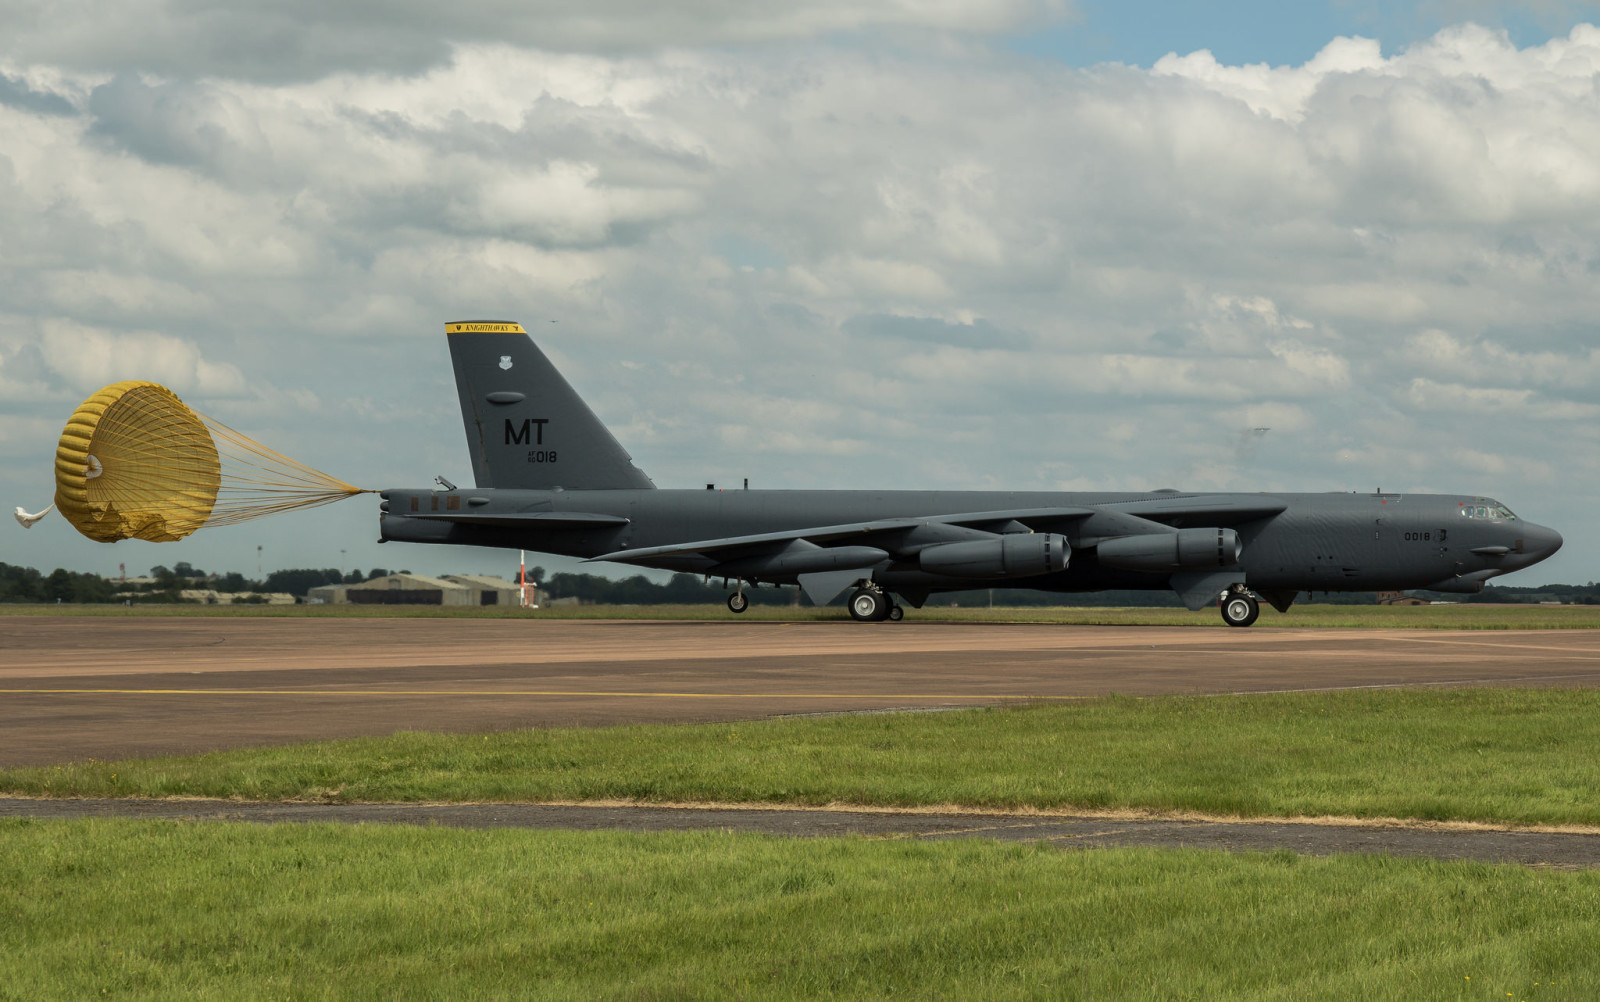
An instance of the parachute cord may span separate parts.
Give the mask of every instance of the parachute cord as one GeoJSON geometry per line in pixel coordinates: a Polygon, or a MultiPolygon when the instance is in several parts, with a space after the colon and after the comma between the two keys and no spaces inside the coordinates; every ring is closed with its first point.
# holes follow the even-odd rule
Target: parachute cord
{"type": "Polygon", "coordinates": [[[216,444],[221,464],[221,479],[216,500],[207,527],[230,525],[288,511],[318,507],[355,495],[376,492],[358,487],[286,456],[203,414],[198,414],[216,444]]]}

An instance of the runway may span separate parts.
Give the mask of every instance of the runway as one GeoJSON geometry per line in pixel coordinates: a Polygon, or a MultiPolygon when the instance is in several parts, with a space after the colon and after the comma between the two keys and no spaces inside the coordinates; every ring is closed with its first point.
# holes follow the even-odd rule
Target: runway
{"type": "Polygon", "coordinates": [[[1600,631],[1539,632],[1078,626],[927,623],[554,621],[548,620],[15,617],[0,618],[0,767],[170,754],[417,729],[460,732],[550,726],[752,718],[777,714],[990,704],[1016,700],[1067,700],[1105,694],[1223,693],[1431,685],[1591,686],[1600,683],[1600,631]]]}

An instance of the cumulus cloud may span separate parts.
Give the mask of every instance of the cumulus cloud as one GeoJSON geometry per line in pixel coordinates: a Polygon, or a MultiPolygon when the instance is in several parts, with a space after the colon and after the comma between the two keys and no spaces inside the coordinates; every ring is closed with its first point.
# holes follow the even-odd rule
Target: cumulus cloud
{"type": "Polygon", "coordinates": [[[1406,387],[1405,396],[1409,403],[1420,410],[1465,413],[1497,418],[1528,419],[1542,421],[1592,421],[1600,416],[1600,405],[1566,401],[1542,399],[1531,390],[1468,386],[1460,384],[1438,383],[1419,376],[1406,387]]]}
{"type": "MultiPolygon", "coordinates": [[[[1527,491],[1578,513],[1600,491],[1593,305],[1600,297],[1600,31],[1585,25],[1533,49],[1468,24],[1388,56],[1366,39],[1336,39],[1299,67],[1226,66],[1207,53],[1175,54],[1148,71],[1115,65],[1079,71],[965,45],[939,53],[793,41],[874,24],[990,32],[1042,8],[953,4],[793,8],[673,6],[648,40],[584,41],[575,7],[502,24],[493,41],[468,26],[399,57],[435,15],[406,7],[364,41],[376,56],[304,48],[329,34],[287,32],[279,59],[265,46],[154,58],[145,29],[115,13],[91,41],[52,8],[12,4],[20,29],[0,46],[0,191],[1,413],[44,423],[95,382],[149,374],[271,432],[271,443],[365,484],[417,482],[438,471],[466,480],[442,322],[488,316],[526,322],[659,484],[684,486],[749,476],[762,486],[1347,488],[1527,491]],[[723,47],[661,49],[694,22],[723,47]],[[1531,460],[1558,434],[1569,454],[1558,464],[1531,460]]],[[[208,28],[248,47],[226,7],[208,28]]],[[[159,25],[168,6],[131,6],[159,25]]]]}
{"type": "Polygon", "coordinates": [[[104,385],[126,379],[143,379],[164,384],[180,393],[203,397],[235,396],[245,390],[247,382],[237,366],[206,360],[197,346],[186,340],[153,332],[114,333],[62,320],[45,320],[41,325],[40,348],[44,363],[79,393],[88,393],[104,385]]]}
{"type": "Polygon", "coordinates": [[[1488,383],[1524,387],[1545,387],[1591,394],[1600,389],[1600,347],[1564,351],[1551,349],[1519,351],[1488,338],[1469,343],[1444,330],[1428,329],[1408,337],[1396,353],[1396,361],[1419,371],[1478,384],[1488,383]]]}

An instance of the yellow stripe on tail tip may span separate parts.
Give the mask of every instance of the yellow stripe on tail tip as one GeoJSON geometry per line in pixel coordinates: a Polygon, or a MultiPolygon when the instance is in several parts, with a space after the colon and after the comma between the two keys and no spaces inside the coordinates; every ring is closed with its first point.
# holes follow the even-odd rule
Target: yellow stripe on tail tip
{"type": "Polygon", "coordinates": [[[467,321],[446,323],[446,334],[473,333],[527,333],[518,322],[498,321],[467,321]]]}

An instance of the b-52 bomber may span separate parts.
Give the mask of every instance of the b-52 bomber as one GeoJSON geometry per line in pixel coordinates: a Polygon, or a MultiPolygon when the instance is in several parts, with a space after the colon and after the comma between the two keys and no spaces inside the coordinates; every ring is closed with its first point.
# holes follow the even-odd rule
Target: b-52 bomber
{"type": "Polygon", "coordinates": [[[1061,492],[657,489],[518,323],[482,321],[446,324],[476,486],[381,491],[381,540],[516,548],[702,575],[735,583],[727,605],[735,614],[749,607],[745,586],[797,585],[819,606],[850,590],[849,614],[859,621],[899,620],[905,603],[918,608],[934,593],[1004,586],[1059,592],[1171,588],[1192,611],[1216,602],[1227,625],[1246,628],[1257,620],[1261,599],[1285,613],[1300,592],[1421,589],[1474,594],[1491,578],[1531,566],[1555,553],[1563,543],[1557,531],[1521,519],[1496,499],[1475,496],[1360,493],[1061,492]]]}

